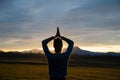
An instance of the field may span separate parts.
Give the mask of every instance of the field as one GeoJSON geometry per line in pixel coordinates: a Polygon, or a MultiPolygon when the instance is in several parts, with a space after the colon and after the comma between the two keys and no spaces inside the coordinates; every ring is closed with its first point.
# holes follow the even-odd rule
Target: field
{"type": "MultiPolygon", "coordinates": [[[[9,60],[7,61],[1,61],[0,64],[0,80],[47,80],[49,79],[48,70],[46,63],[41,62],[40,64],[39,61],[27,61],[23,60],[25,61],[20,60],[19,62],[19,60],[15,62],[9,60]]],[[[76,66],[71,65],[68,69],[68,73],[67,80],[120,80],[120,67],[98,67],[94,66],[96,67],[90,66],[76,66]]]]}

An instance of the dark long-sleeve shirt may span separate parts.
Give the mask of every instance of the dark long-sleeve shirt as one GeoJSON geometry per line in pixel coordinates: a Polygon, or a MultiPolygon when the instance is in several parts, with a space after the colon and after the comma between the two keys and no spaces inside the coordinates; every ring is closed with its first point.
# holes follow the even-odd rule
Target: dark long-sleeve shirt
{"type": "Polygon", "coordinates": [[[60,37],[63,38],[61,39],[67,42],[68,43],[68,47],[66,51],[67,52],[62,53],[58,53],[52,54],[49,50],[47,44],[47,43],[53,39],[55,37],[51,37],[47,39],[42,41],[42,43],[43,49],[47,57],[49,66],[49,75],[53,77],[62,77],[67,75],[67,70],[68,60],[73,47],[73,41],[70,40],[64,37],[60,37]]]}

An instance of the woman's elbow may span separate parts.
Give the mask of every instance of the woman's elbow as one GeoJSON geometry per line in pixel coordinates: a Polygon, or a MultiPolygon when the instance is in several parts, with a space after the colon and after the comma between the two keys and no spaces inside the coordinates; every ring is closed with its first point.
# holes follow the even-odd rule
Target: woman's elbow
{"type": "Polygon", "coordinates": [[[43,39],[42,44],[45,44],[47,42],[44,40],[43,39]]]}
{"type": "Polygon", "coordinates": [[[47,43],[46,42],[44,39],[42,42],[42,46],[43,46],[47,43]]]}
{"type": "Polygon", "coordinates": [[[74,46],[74,42],[72,41],[70,41],[69,44],[69,46],[73,47],[74,46]]]}

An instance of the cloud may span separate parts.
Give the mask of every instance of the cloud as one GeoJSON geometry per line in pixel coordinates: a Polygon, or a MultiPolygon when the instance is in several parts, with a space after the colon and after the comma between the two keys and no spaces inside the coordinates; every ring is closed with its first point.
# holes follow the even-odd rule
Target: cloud
{"type": "Polygon", "coordinates": [[[70,29],[72,30],[71,33],[71,35],[74,35],[73,38],[77,45],[86,46],[94,46],[98,44],[110,45],[120,45],[119,41],[120,39],[120,35],[119,37],[120,31],[120,10],[120,1],[118,0],[88,0],[83,4],[78,7],[74,8],[73,8],[70,10],[59,20],[62,25],[66,26],[66,30],[68,29],[70,33],[70,29]]]}
{"type": "MultiPolygon", "coordinates": [[[[30,44],[33,45],[37,44],[38,41],[39,40],[41,40],[45,37],[49,37],[47,36],[54,33],[53,32],[54,30],[56,31],[56,28],[57,26],[55,22],[58,17],[59,19],[59,15],[65,11],[74,6],[71,5],[75,5],[68,1],[60,0],[61,1],[51,0],[53,1],[45,0],[47,1],[39,0],[32,0],[28,1],[22,0],[10,0],[12,1],[6,0],[1,0],[0,3],[0,10],[1,8],[0,15],[0,42],[1,47],[6,48],[4,47],[16,46],[21,43],[23,45],[24,43],[24,46],[29,44],[30,47],[30,44]],[[60,5],[65,5],[63,6],[60,5]],[[53,29],[54,27],[55,29],[53,29]],[[38,40],[36,40],[37,38],[38,40]],[[40,39],[39,38],[40,36],[40,39]],[[35,42],[37,43],[34,43],[35,42]]],[[[23,47],[22,45],[21,47],[23,47]]]]}
{"type": "Polygon", "coordinates": [[[120,29],[119,24],[120,26],[120,14],[119,16],[120,12],[119,10],[120,8],[120,1],[116,0],[89,0],[91,1],[87,0],[85,4],[79,7],[72,9],[64,16],[62,20],[61,20],[63,24],[72,26],[76,27],[74,26],[79,27],[98,27],[110,29],[116,29],[116,30],[120,29]]]}
{"type": "Polygon", "coordinates": [[[75,5],[77,2],[70,3],[72,2],[62,0],[58,1],[54,0],[50,1],[49,0],[45,1],[41,0],[33,0],[29,1],[21,0],[20,1],[16,0],[8,1],[10,0],[1,0],[2,8],[1,6],[2,10],[0,12],[0,37],[5,38],[5,37],[10,38],[22,38],[23,40],[24,36],[25,38],[27,33],[27,36],[32,35],[36,34],[45,30],[47,31],[45,32],[53,31],[52,29],[57,27],[57,24],[55,22],[58,17],[65,11],[74,6],[71,5],[75,5]],[[51,28],[50,27],[49,31],[47,30],[50,26],[51,28]],[[60,6],[63,5],[65,6],[60,6]]]}
{"type": "Polygon", "coordinates": [[[60,27],[61,33],[69,38],[73,39],[77,45],[86,46],[100,44],[111,44],[113,45],[120,44],[118,40],[120,39],[120,35],[119,37],[120,31],[120,10],[120,1],[118,0],[73,0],[24,0],[1,0],[0,3],[0,41],[0,45],[9,47],[11,45],[15,46],[19,46],[23,45],[27,47],[28,43],[29,45],[28,47],[34,46],[38,46],[38,42],[39,42],[48,37],[55,34],[56,28],[58,26],[60,27]]]}
{"type": "Polygon", "coordinates": [[[0,8],[1,10],[7,8],[13,4],[11,3],[15,0],[0,0],[0,8]]]}

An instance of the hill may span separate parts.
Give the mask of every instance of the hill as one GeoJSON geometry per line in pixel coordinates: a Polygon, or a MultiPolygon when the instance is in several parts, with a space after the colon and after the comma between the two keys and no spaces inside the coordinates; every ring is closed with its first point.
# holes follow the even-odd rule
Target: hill
{"type": "Polygon", "coordinates": [[[75,46],[73,49],[72,54],[74,55],[75,54],[80,55],[93,56],[120,56],[120,53],[110,52],[105,53],[99,52],[93,52],[85,50],[80,49],[79,47],[75,46]]]}
{"type": "MultiPolygon", "coordinates": [[[[87,56],[120,56],[120,53],[112,52],[102,53],[104,52],[93,52],[81,49],[79,47],[75,46],[72,51],[72,55],[76,55],[87,56]]],[[[0,50],[1,55],[3,53],[20,53],[18,54],[22,53],[33,54],[44,54],[44,51],[42,50],[36,49],[32,49],[30,50],[26,50],[21,52],[15,51],[3,52],[5,51],[0,50]]],[[[66,48],[65,49],[64,47],[63,52],[65,52],[66,48]]]]}

